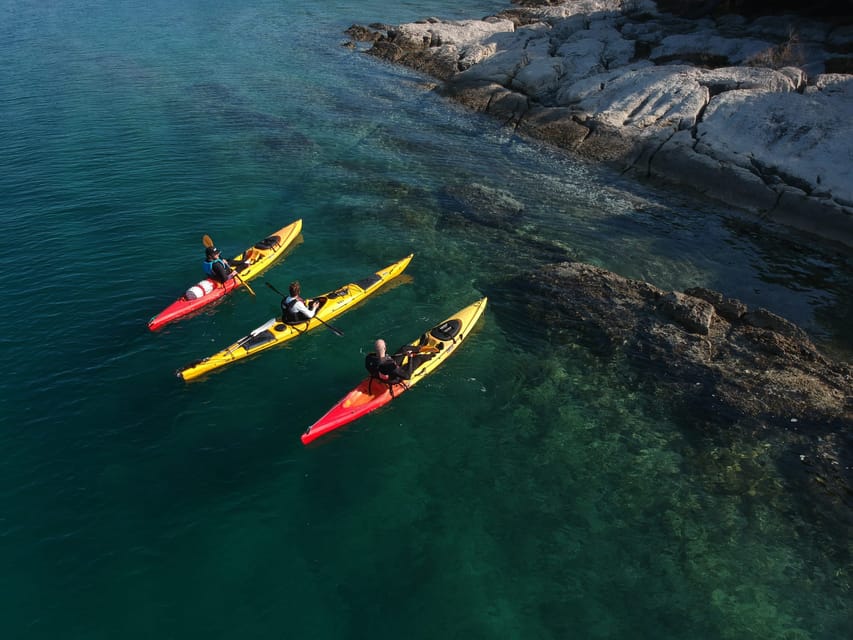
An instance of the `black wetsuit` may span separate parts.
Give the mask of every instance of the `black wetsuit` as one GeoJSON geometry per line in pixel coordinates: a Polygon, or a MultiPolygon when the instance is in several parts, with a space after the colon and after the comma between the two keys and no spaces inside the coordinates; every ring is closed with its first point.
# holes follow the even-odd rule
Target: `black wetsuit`
{"type": "Polygon", "coordinates": [[[216,259],[214,260],[207,260],[204,269],[208,276],[217,281],[223,283],[229,279],[231,272],[222,259],[216,259]]]}
{"type": "Polygon", "coordinates": [[[400,366],[395,359],[387,355],[380,359],[376,353],[369,353],[365,359],[365,366],[370,375],[375,378],[391,384],[404,380],[410,379],[410,373],[400,366]]]}

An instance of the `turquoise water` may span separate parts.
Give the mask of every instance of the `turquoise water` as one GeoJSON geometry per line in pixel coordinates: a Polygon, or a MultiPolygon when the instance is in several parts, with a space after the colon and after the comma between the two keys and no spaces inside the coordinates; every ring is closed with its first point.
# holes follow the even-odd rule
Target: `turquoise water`
{"type": "Polygon", "coordinates": [[[853,278],[849,260],[797,237],[757,228],[724,208],[626,180],[512,136],[499,125],[434,97],[424,78],[341,47],[350,23],[400,22],[428,16],[479,17],[506,6],[504,2],[147,1],[0,1],[0,245],[8,258],[1,343],[7,374],[0,379],[0,616],[3,638],[839,638],[851,635],[849,519],[813,511],[788,483],[791,452],[771,436],[762,442],[702,434],[612,361],[573,345],[551,343],[548,334],[501,300],[510,278],[554,259],[582,259],[665,288],[707,285],[801,324],[823,348],[848,359],[853,349],[849,295],[853,278]],[[399,344],[485,294],[491,304],[475,336],[436,373],[392,406],[306,448],[298,435],[362,377],[362,356],[377,335],[399,344]],[[173,371],[232,342],[273,315],[279,302],[263,282],[282,288],[298,277],[309,296],[361,277],[413,251],[416,256],[402,281],[334,322],[346,336],[319,331],[189,385],[175,380],[173,371]],[[304,241],[254,285],[256,299],[241,290],[210,311],[152,335],[145,322],[201,276],[202,234],[210,234],[227,256],[295,218],[304,219],[304,241]],[[485,192],[511,198],[523,211],[507,225],[485,192]]]}

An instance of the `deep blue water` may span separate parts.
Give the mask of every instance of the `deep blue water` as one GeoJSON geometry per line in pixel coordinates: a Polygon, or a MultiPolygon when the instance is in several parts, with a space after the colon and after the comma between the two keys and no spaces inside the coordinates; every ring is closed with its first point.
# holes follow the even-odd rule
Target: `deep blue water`
{"type": "Polygon", "coordinates": [[[579,258],[668,289],[704,285],[783,315],[803,326],[824,349],[846,359],[853,350],[850,260],[795,235],[762,228],[724,208],[633,182],[526,141],[428,92],[428,79],[339,46],[350,23],[397,23],[429,16],[477,18],[505,7],[504,1],[334,2],[291,0],[82,1],[0,0],[0,246],[7,257],[0,347],[7,371],[0,379],[0,634],[5,638],[838,638],[852,635],[848,528],[841,520],[809,518],[784,469],[798,462],[772,438],[758,442],[696,437],[687,421],[632,386],[619,366],[576,347],[550,344],[541,328],[501,301],[510,278],[553,259],[579,258]],[[484,294],[492,301],[478,332],[436,373],[392,406],[306,448],[298,435],[362,377],[362,356],[377,335],[400,344],[484,294]],[[173,371],[226,345],[275,314],[279,301],[262,282],[282,288],[298,277],[309,296],[361,277],[413,251],[416,256],[402,281],[334,322],[346,335],[316,332],[190,385],[177,382],[173,371]],[[210,234],[227,256],[295,218],[304,219],[304,241],[266,275],[210,311],[152,335],[145,322],[201,276],[202,234],[210,234]],[[495,201],[482,193],[509,198],[523,209],[512,230],[488,222],[495,201]]]}

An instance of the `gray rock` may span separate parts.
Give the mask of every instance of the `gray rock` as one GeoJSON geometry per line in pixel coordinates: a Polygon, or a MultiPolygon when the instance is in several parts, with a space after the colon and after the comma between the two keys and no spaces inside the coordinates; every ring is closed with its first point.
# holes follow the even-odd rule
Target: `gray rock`
{"type": "Polygon", "coordinates": [[[704,288],[698,287],[685,290],[685,294],[705,300],[712,304],[716,312],[723,318],[731,322],[735,322],[741,319],[748,310],[748,306],[736,299],[731,298],[727,298],[718,292],[704,288]]]}
{"type": "Polygon", "coordinates": [[[803,341],[808,341],[807,335],[794,324],[775,314],[763,308],[757,308],[757,309],[745,311],[740,317],[743,321],[751,326],[764,329],[769,329],[784,336],[803,341]]]}
{"type": "Polygon", "coordinates": [[[608,125],[642,131],[652,127],[666,127],[675,130],[693,127],[707,104],[709,97],[708,90],[697,81],[698,73],[690,67],[667,67],[645,66],[639,68],[591,76],[561,89],[558,95],[558,104],[572,104],[581,112],[595,114],[595,119],[608,125]]]}
{"type": "Polygon", "coordinates": [[[714,306],[707,301],[678,292],[669,292],[662,297],[660,303],[660,309],[689,332],[704,335],[708,335],[715,313],[714,306]]]}
{"type": "Polygon", "coordinates": [[[815,79],[814,88],[823,94],[829,96],[837,96],[842,99],[853,101],[853,76],[846,74],[822,74],[815,79]]]}
{"type": "Polygon", "coordinates": [[[771,169],[784,182],[810,192],[819,188],[847,200],[853,199],[853,183],[850,179],[850,168],[853,164],[853,101],[837,100],[824,93],[771,92],[739,89],[725,92],[711,101],[697,130],[697,151],[710,155],[721,161],[748,168],[758,163],[771,169]]]}
{"type": "Polygon", "coordinates": [[[754,39],[741,39],[729,38],[718,35],[714,29],[691,34],[678,34],[665,37],[649,56],[651,60],[661,63],[673,61],[690,62],[698,62],[719,60],[728,65],[739,64],[771,48],[771,42],[754,39]]]}
{"type": "Polygon", "coordinates": [[[471,221],[484,226],[505,229],[515,229],[520,222],[525,207],[508,192],[477,183],[448,185],[443,196],[453,202],[445,207],[461,214],[466,218],[471,221]]]}
{"type": "MultiPolygon", "coordinates": [[[[829,239],[853,244],[853,184],[848,175],[853,162],[853,75],[821,74],[808,86],[809,73],[824,66],[830,51],[853,49],[853,30],[782,16],[747,21],[735,16],[714,20],[687,20],[660,13],[649,0],[563,0],[510,9],[486,20],[442,21],[435,18],[391,28],[380,24],[370,53],[424,71],[444,81],[437,91],[470,107],[493,115],[518,131],[566,147],[588,159],[613,163],[638,175],[660,178],[695,189],[710,197],[829,239]]],[[[363,29],[353,27],[352,38],[371,40],[363,29]]]]}
{"type": "Polygon", "coordinates": [[[721,161],[707,154],[694,151],[695,142],[689,132],[683,131],[673,135],[654,155],[649,162],[648,175],[692,188],[700,192],[727,203],[757,211],[767,212],[776,206],[779,196],[766,182],[753,172],[737,165],[721,161]]]}

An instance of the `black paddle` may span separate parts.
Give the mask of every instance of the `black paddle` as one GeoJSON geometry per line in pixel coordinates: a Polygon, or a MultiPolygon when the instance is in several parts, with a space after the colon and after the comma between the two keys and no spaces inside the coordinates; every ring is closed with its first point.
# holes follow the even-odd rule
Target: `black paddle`
{"type": "MultiPolygon", "coordinates": [[[[319,317],[315,314],[312,318],[315,318],[329,329],[338,336],[343,337],[344,334],[341,330],[326,322],[319,317]]],[[[268,287],[284,299],[288,297],[283,294],[274,286],[269,282],[264,282],[268,287]]]]}

